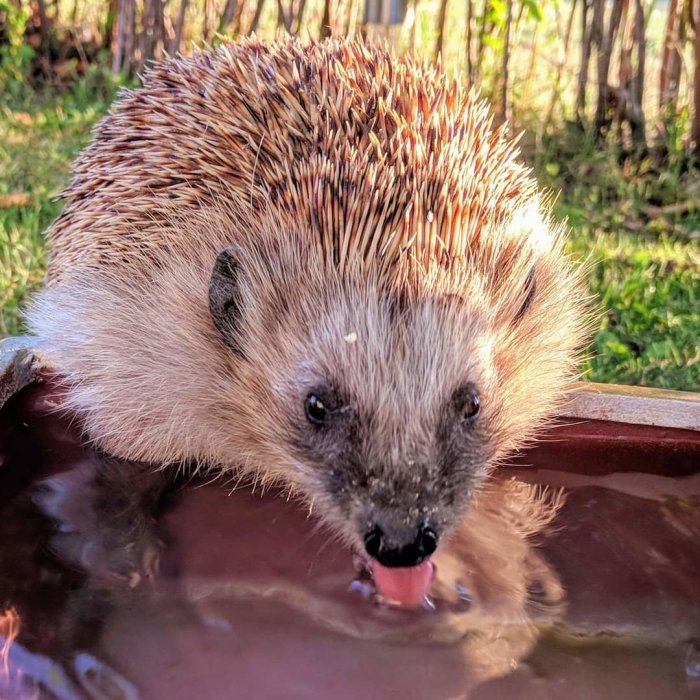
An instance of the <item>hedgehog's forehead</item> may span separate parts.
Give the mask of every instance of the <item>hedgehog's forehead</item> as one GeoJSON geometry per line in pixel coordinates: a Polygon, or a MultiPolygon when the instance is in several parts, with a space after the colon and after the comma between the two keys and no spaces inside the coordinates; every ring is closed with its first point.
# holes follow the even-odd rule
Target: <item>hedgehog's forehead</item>
{"type": "Polygon", "coordinates": [[[308,354],[303,362],[309,381],[326,382],[354,398],[373,405],[386,404],[392,406],[421,405],[430,410],[442,402],[459,384],[470,381],[477,384],[485,380],[490,355],[488,333],[478,314],[456,301],[435,296],[410,300],[397,307],[390,297],[371,293],[343,295],[332,308],[327,308],[312,327],[308,354]]]}

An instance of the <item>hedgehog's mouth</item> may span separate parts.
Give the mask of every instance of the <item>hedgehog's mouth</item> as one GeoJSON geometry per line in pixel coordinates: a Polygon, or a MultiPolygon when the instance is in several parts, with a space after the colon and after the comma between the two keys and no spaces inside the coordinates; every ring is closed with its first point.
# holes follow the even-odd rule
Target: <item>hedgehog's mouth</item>
{"type": "Polygon", "coordinates": [[[410,608],[420,606],[425,602],[434,574],[434,566],[428,558],[416,567],[387,567],[372,558],[369,565],[377,591],[383,600],[393,605],[410,608]]]}
{"type": "Polygon", "coordinates": [[[408,536],[387,535],[380,525],[375,524],[366,531],[363,538],[363,567],[366,573],[371,575],[376,593],[385,602],[398,607],[417,607],[426,603],[427,597],[434,575],[434,567],[430,558],[437,548],[438,535],[432,525],[421,523],[415,532],[409,532],[408,536]]]}

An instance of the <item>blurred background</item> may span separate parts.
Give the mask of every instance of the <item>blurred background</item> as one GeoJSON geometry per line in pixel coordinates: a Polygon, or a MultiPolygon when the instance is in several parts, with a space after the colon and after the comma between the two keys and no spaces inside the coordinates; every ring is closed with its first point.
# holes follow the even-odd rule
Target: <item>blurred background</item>
{"type": "Polygon", "coordinates": [[[491,102],[498,122],[508,118],[515,132],[523,132],[522,152],[543,187],[555,193],[557,215],[570,221],[570,254],[591,261],[589,283],[601,317],[583,372],[589,380],[700,391],[700,0],[0,0],[0,336],[22,332],[20,309],[25,298],[42,283],[43,271],[43,230],[61,209],[55,195],[69,182],[71,160],[89,139],[91,126],[107,112],[120,87],[138,85],[140,71],[153,59],[254,33],[266,38],[294,35],[303,39],[339,35],[379,37],[427,61],[439,61],[454,78],[479,88],[491,102]]]}

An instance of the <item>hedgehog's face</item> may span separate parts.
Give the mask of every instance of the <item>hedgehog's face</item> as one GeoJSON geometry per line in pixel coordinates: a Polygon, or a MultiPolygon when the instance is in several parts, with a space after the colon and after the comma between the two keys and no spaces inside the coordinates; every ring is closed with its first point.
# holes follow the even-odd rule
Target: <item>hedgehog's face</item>
{"type": "Polygon", "coordinates": [[[298,424],[296,437],[290,444],[299,468],[306,473],[311,493],[323,506],[322,511],[357,542],[361,542],[369,555],[387,567],[409,567],[418,565],[433,553],[439,540],[450,530],[487,470],[490,452],[479,427],[481,404],[478,386],[470,380],[458,385],[443,397],[443,404],[433,416],[425,403],[402,403],[397,395],[374,405],[331,380],[311,382],[303,403],[305,421],[298,424]]]}
{"type": "Polygon", "coordinates": [[[492,437],[494,417],[498,415],[500,400],[495,382],[489,333],[475,312],[466,308],[462,300],[432,297],[399,302],[376,285],[335,280],[303,286],[286,305],[278,296],[280,280],[275,295],[263,302],[258,279],[258,300],[228,297],[231,309],[242,303],[241,319],[246,318],[246,304],[265,304],[253,312],[258,320],[247,329],[243,320],[231,342],[241,354],[241,392],[251,391],[237,410],[247,432],[248,460],[276,472],[303,492],[319,514],[352,542],[386,567],[414,567],[426,559],[454,526],[487,473],[496,451],[492,437]]]}
{"type": "Polygon", "coordinates": [[[296,420],[285,435],[298,468],[323,511],[380,563],[388,567],[408,567],[417,565],[434,552],[438,542],[453,526],[487,471],[493,452],[489,439],[490,389],[488,349],[475,341],[474,323],[444,301],[428,299],[408,305],[399,312],[392,309],[391,302],[373,293],[345,294],[334,310],[329,309],[309,337],[308,353],[293,370],[294,389],[284,396],[296,420]]]}

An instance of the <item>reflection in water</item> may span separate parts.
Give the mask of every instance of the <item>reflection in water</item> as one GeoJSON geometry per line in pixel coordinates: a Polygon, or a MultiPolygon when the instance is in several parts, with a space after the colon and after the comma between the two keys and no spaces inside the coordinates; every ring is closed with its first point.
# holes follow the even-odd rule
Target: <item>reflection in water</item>
{"type": "Polygon", "coordinates": [[[663,635],[685,643],[685,656],[697,637],[700,613],[696,584],[700,573],[696,542],[700,536],[696,497],[689,494],[684,501],[638,497],[586,482],[563,503],[557,492],[505,476],[490,483],[453,537],[435,556],[436,576],[425,609],[397,610],[376,604],[349,551],[329,540],[304,511],[274,494],[229,493],[221,484],[171,484],[168,474],[117,461],[81,446],[75,425],[50,413],[51,396],[45,385],[13,398],[0,414],[0,612],[5,609],[0,635],[7,641],[19,632],[17,643],[4,647],[8,655],[0,686],[0,698],[27,697],[41,689],[41,697],[192,698],[248,697],[255,698],[469,698],[605,697],[602,682],[616,688],[622,677],[639,699],[650,689],[665,687],[666,697],[693,697],[686,663],[675,650],[647,652],[597,643],[572,647],[560,637],[567,630],[591,632],[630,630],[651,640],[662,623],[654,610],[665,612],[663,635]],[[643,522],[650,529],[643,545],[624,538],[631,522],[643,522]],[[629,551],[643,563],[630,574],[629,551]],[[631,669],[642,662],[645,668],[630,679],[631,669]],[[570,684],[566,693],[560,693],[562,680],[570,684]]]}

